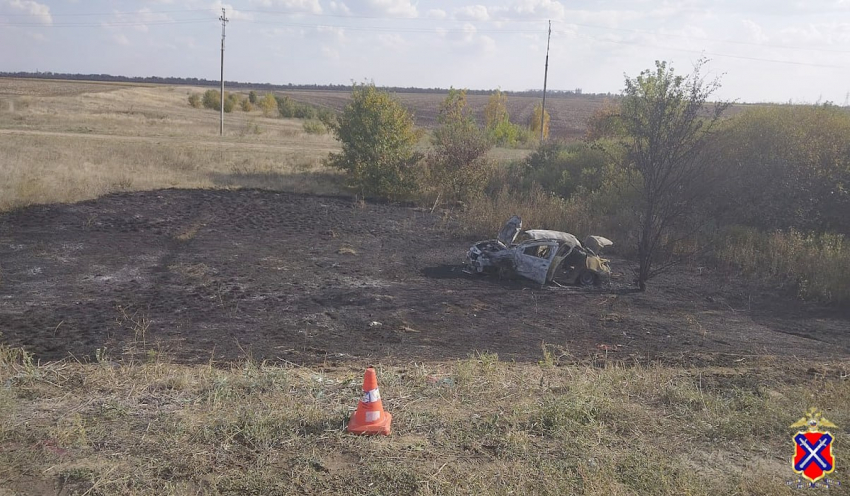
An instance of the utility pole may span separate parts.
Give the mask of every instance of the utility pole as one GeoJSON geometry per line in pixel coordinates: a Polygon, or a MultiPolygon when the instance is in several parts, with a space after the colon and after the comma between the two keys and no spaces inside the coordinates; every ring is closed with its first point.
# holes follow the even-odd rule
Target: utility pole
{"type": "Polygon", "coordinates": [[[220,104],[220,135],[223,136],[224,116],[224,62],[225,40],[225,27],[227,22],[229,21],[226,17],[226,13],[225,8],[222,8],[222,14],[219,19],[222,23],[221,53],[221,88],[220,95],[221,99],[220,104]]]}
{"type": "Polygon", "coordinates": [[[547,42],[547,46],[545,64],[544,80],[543,97],[541,113],[541,135],[540,142],[543,143],[544,139],[544,135],[545,127],[544,129],[545,119],[545,103],[548,73],[549,46],[551,37],[551,20],[549,20],[549,24],[547,42]]]}

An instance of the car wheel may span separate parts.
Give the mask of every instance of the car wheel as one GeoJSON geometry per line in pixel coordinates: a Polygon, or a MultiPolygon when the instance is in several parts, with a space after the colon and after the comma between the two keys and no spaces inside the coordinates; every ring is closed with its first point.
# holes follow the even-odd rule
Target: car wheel
{"type": "Polygon", "coordinates": [[[593,273],[587,270],[583,270],[580,274],[577,281],[579,285],[584,286],[591,286],[596,284],[597,276],[593,273]]]}

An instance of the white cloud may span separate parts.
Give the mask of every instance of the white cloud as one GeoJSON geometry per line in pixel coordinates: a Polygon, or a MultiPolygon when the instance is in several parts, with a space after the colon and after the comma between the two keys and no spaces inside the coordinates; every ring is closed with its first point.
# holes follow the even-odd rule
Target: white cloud
{"type": "Polygon", "coordinates": [[[455,10],[454,17],[459,20],[478,21],[487,21],[490,17],[486,6],[482,5],[469,5],[462,8],[455,10]]]}
{"type": "Polygon", "coordinates": [[[340,55],[337,50],[327,46],[323,46],[321,50],[322,55],[326,58],[333,60],[340,60],[340,55]]]}
{"type": "Polygon", "coordinates": [[[378,40],[386,49],[394,51],[399,52],[403,51],[407,44],[404,38],[398,34],[382,34],[378,36],[378,40]]]}
{"type": "MultiPolygon", "coordinates": [[[[116,13],[108,20],[101,23],[103,27],[114,32],[123,34],[128,29],[132,29],[139,32],[146,33],[149,31],[148,23],[161,23],[174,20],[165,14],[153,12],[147,7],[133,13],[116,13]]],[[[127,43],[118,42],[122,45],[127,43]]]]}
{"type": "Polygon", "coordinates": [[[122,33],[118,33],[113,36],[113,40],[120,45],[124,45],[125,46],[130,45],[130,43],[126,36],[122,33]]]}
{"type": "Polygon", "coordinates": [[[493,17],[500,17],[508,19],[526,18],[536,18],[543,19],[560,20],[565,17],[565,8],[558,0],[517,0],[508,7],[495,7],[489,10],[494,14],[499,13],[493,17]]]}
{"type": "Polygon", "coordinates": [[[360,10],[366,13],[374,15],[382,15],[394,17],[399,17],[412,18],[418,16],[418,12],[417,7],[408,0],[364,0],[360,6],[360,10]]]}
{"type": "Polygon", "coordinates": [[[12,11],[32,16],[38,22],[47,25],[51,25],[53,21],[49,6],[37,2],[33,0],[7,0],[4,2],[12,11]]]}
{"type": "Polygon", "coordinates": [[[332,1],[329,3],[330,11],[333,13],[348,15],[350,15],[351,11],[348,6],[341,2],[332,1]]]}
{"type": "Polygon", "coordinates": [[[431,9],[426,12],[426,17],[432,19],[445,19],[447,16],[447,12],[441,9],[431,9]]]}
{"type": "Polygon", "coordinates": [[[254,16],[252,14],[243,12],[235,9],[232,5],[223,3],[219,0],[211,5],[211,11],[220,17],[222,8],[224,8],[226,13],[226,17],[230,20],[236,20],[240,19],[249,20],[253,20],[254,16]]]}
{"type": "Polygon", "coordinates": [[[130,17],[129,19],[143,23],[142,27],[137,25],[136,29],[143,32],[147,32],[148,28],[147,24],[154,22],[166,22],[171,20],[170,16],[160,13],[154,13],[148,8],[143,8],[136,13],[135,15],[130,17]]]}
{"type": "Polygon", "coordinates": [[[472,42],[477,32],[477,28],[473,25],[465,22],[460,32],[455,32],[456,37],[462,41],[466,43],[472,42]]]}
{"type": "Polygon", "coordinates": [[[754,42],[759,43],[765,43],[769,41],[769,37],[764,33],[764,31],[760,25],[752,20],[745,19],[741,21],[747,30],[749,34],[750,39],[754,42]]]}
{"type": "Polygon", "coordinates": [[[496,41],[489,36],[483,35],[478,37],[477,44],[480,51],[487,55],[491,55],[496,53],[496,41]]]}
{"type": "Polygon", "coordinates": [[[331,26],[325,26],[321,25],[316,27],[316,31],[321,35],[327,35],[334,38],[341,43],[345,41],[345,32],[344,28],[331,26]]]}
{"type": "Polygon", "coordinates": [[[323,11],[321,6],[318,0],[252,0],[252,3],[263,7],[283,10],[295,13],[302,13],[321,14],[323,11]]]}
{"type": "Polygon", "coordinates": [[[48,41],[47,37],[43,34],[38,32],[34,32],[28,31],[26,34],[29,38],[35,41],[40,42],[44,42],[48,41]]]}
{"type": "Polygon", "coordinates": [[[184,46],[189,49],[194,49],[198,48],[195,38],[191,36],[179,36],[174,39],[180,43],[184,46]]]}
{"type": "Polygon", "coordinates": [[[565,16],[568,21],[586,24],[590,24],[608,27],[618,27],[624,24],[647,17],[646,13],[629,10],[599,10],[595,11],[589,10],[578,10],[576,11],[568,11],[565,16]]]}

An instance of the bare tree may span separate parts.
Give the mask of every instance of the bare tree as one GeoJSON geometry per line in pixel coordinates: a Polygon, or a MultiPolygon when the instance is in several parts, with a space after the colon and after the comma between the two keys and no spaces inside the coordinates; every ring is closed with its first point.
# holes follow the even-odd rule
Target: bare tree
{"type": "Polygon", "coordinates": [[[637,212],[639,216],[637,240],[638,244],[639,268],[637,282],[641,290],[645,290],[647,281],[675,261],[671,256],[673,246],[685,236],[683,229],[702,200],[710,196],[712,179],[716,177],[711,168],[711,158],[707,150],[720,117],[729,106],[729,102],[708,103],[708,98],[720,87],[719,78],[707,81],[699,74],[707,60],[701,59],[696,64],[692,73],[685,77],[676,75],[673,69],[664,62],[656,61],[655,70],[646,70],[634,79],[627,77],[621,108],[621,118],[626,136],[628,167],[634,174],[634,185],[641,193],[637,212]]]}

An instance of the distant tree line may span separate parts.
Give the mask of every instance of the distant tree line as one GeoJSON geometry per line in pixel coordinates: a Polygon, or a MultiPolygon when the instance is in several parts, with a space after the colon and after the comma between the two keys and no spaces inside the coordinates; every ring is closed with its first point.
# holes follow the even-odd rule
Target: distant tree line
{"type": "MultiPolygon", "coordinates": [[[[139,77],[115,76],[107,74],[75,74],[48,72],[0,72],[0,77],[11,78],[55,79],[62,80],[120,82],[125,83],[138,83],[218,87],[221,81],[196,78],[162,77],[157,76],[139,77]]],[[[267,91],[300,90],[353,91],[354,86],[337,84],[294,84],[278,85],[267,83],[256,83],[232,81],[225,81],[226,87],[234,89],[257,89],[267,91]]],[[[401,93],[446,94],[450,90],[445,88],[432,88],[400,87],[380,87],[387,92],[401,93]]],[[[609,93],[584,93],[581,88],[573,90],[547,90],[547,97],[615,96],[609,93]]],[[[542,90],[527,90],[523,91],[503,91],[506,95],[519,96],[542,97],[542,90]]],[[[489,95],[493,93],[492,89],[486,90],[466,90],[467,95],[489,95]]]]}

